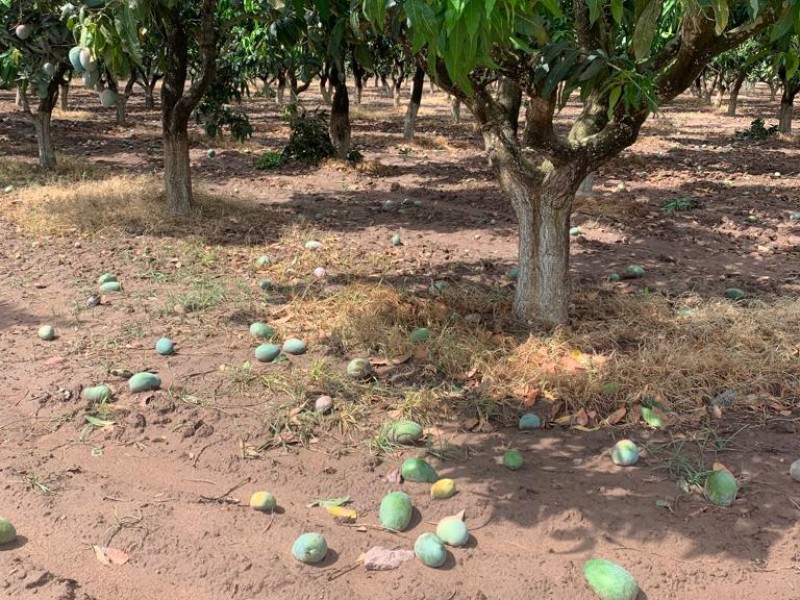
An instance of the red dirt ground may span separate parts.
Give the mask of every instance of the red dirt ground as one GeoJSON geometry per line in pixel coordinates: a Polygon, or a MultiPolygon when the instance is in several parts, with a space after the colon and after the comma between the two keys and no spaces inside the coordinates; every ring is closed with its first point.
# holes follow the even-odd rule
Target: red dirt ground
{"type": "MultiPolygon", "coordinates": [[[[648,599],[795,599],[800,597],[800,486],[788,477],[789,464],[800,456],[795,413],[754,422],[720,420],[716,436],[734,435],[731,447],[717,456],[743,483],[737,500],[729,509],[715,507],[696,494],[683,494],[669,478],[663,456],[651,456],[632,469],[613,466],[607,452],[614,440],[627,436],[643,445],[692,438],[697,432],[652,433],[639,427],[586,432],[557,428],[525,433],[503,428],[487,433],[468,433],[452,422],[440,422],[432,435],[460,448],[466,459],[433,462],[440,474],[456,480],[459,494],[446,501],[431,500],[427,484],[386,482],[385,476],[420,448],[374,459],[359,432],[330,430],[306,446],[281,445],[244,460],[242,447],[259,446],[272,437],[259,410],[285,402],[284,395],[264,389],[255,397],[226,387],[220,364],[239,364],[250,357],[251,304],[232,301],[189,315],[158,311],[170,297],[171,284],[144,277],[143,254],[163,273],[193,265],[181,240],[138,233],[33,240],[2,216],[15,193],[0,197],[0,514],[16,524],[19,541],[0,549],[0,596],[17,599],[64,600],[157,599],[186,600],[329,599],[489,600],[594,598],[580,571],[587,557],[605,557],[627,567],[648,599]],[[464,510],[472,536],[466,548],[451,549],[446,566],[434,571],[413,560],[390,572],[367,572],[356,561],[372,545],[407,548],[442,517],[464,510]],[[162,391],[141,395],[119,392],[117,424],[82,436],[80,387],[104,380],[124,391],[124,381],[106,375],[108,367],[157,368],[164,381],[162,391]],[[417,508],[411,529],[399,535],[376,528],[380,498],[394,488],[408,492],[417,508]],[[303,566],[289,555],[293,539],[306,530],[324,533],[331,551],[321,566],[303,566]],[[126,293],[91,310],[79,309],[104,271],[114,271],[126,285],[126,293]],[[350,496],[359,515],[356,526],[337,523],[324,509],[306,506],[316,498],[350,496]],[[266,488],[276,496],[280,509],[273,517],[247,508],[249,494],[266,488]],[[100,564],[91,546],[100,544],[123,550],[131,559],[122,566],[100,564]],[[515,473],[499,467],[498,458],[510,444],[525,452],[526,465],[515,473]],[[163,359],[151,352],[152,342],[166,333],[180,342],[178,355],[163,359]],[[47,321],[57,326],[60,338],[49,344],[36,339],[36,328],[47,321]]],[[[760,113],[774,119],[775,110],[762,94],[744,99],[741,118],[723,117],[687,98],[648,123],[642,140],[599,174],[597,187],[604,209],[587,200],[574,215],[585,236],[572,245],[576,286],[596,286],[608,272],[635,262],[648,268],[648,285],[665,293],[715,295],[733,285],[765,295],[798,295],[800,227],[787,216],[800,208],[798,146],[788,141],[744,142],[732,136],[760,113]],[[665,217],[658,207],[674,196],[691,196],[701,202],[701,209],[665,217]]],[[[448,140],[431,148],[401,143],[401,119],[388,100],[370,89],[364,98],[371,117],[355,121],[354,141],[366,156],[385,167],[380,175],[331,167],[254,171],[254,156],[232,146],[208,160],[203,141],[192,151],[196,180],[223,194],[242,193],[294,220],[305,219],[330,238],[366,253],[380,250],[395,230],[420,250],[418,273],[427,278],[499,278],[514,259],[514,220],[490,173],[471,124],[448,125],[441,92],[424,100],[418,131],[448,140]],[[384,201],[422,199],[424,207],[389,213],[380,210],[384,201]]],[[[148,172],[159,166],[157,115],[143,110],[134,97],[129,130],[115,128],[108,112],[95,111],[89,121],[56,120],[53,133],[60,153],[83,151],[87,160],[125,172],[148,172]]],[[[219,266],[248,290],[258,275],[225,262],[238,253],[249,258],[276,241],[277,231],[251,231],[233,222],[230,241],[199,240],[201,247],[223,246],[230,252],[219,266]]],[[[2,155],[34,155],[31,130],[18,114],[0,113],[2,155]]],[[[250,150],[279,149],[287,136],[275,109],[266,110],[255,100],[257,134],[250,150]]],[[[272,369],[288,374],[311,367],[324,350],[312,344],[308,355],[272,369]]],[[[76,92],[73,102],[85,107],[92,100],[76,92]]]]}

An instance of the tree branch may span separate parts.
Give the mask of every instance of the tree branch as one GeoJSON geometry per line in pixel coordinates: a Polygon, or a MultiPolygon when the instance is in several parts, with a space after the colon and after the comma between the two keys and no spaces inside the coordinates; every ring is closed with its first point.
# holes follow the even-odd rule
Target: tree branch
{"type": "Polygon", "coordinates": [[[216,14],[216,0],[203,0],[201,11],[201,29],[199,37],[199,42],[201,59],[200,76],[195,80],[190,88],[178,101],[174,109],[175,118],[188,120],[191,112],[199,102],[210,86],[216,73],[217,63],[216,30],[215,24],[216,14]]]}

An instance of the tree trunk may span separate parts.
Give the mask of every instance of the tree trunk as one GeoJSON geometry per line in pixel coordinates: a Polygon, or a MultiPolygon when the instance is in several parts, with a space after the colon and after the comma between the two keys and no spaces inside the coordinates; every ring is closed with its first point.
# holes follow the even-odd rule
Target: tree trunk
{"type": "Polygon", "coordinates": [[[735,116],[736,114],[738,99],[741,88],[745,81],[746,74],[739,74],[733,84],[731,88],[728,104],[727,114],[730,116],[735,116]]]}
{"type": "Polygon", "coordinates": [[[43,170],[48,171],[53,171],[56,167],[56,156],[51,134],[51,120],[52,112],[39,110],[33,116],[34,124],[38,147],[39,163],[43,170]]]}
{"type": "Polygon", "coordinates": [[[189,89],[185,91],[187,80],[189,57],[188,34],[180,7],[169,8],[162,30],[166,43],[164,81],[161,89],[162,125],[164,152],[164,168],[166,205],[169,211],[175,214],[190,212],[193,202],[189,155],[188,122],[192,112],[210,86],[216,73],[217,58],[215,21],[217,0],[202,0],[200,33],[199,37],[200,55],[200,66],[195,72],[195,78],[189,89]]]}
{"type": "Polygon", "coordinates": [[[341,159],[345,159],[350,151],[351,135],[351,129],[349,115],[349,99],[347,87],[343,74],[340,74],[337,67],[333,66],[331,70],[331,78],[334,88],[329,125],[329,130],[336,157],[341,159]]]}
{"type": "Polygon", "coordinates": [[[779,117],[779,132],[783,134],[791,134],[792,130],[793,112],[793,104],[794,98],[793,96],[789,96],[784,92],[781,99],[779,117]]]}
{"type": "Polygon", "coordinates": [[[506,111],[508,119],[512,126],[515,136],[518,131],[519,117],[522,100],[522,89],[518,83],[510,78],[505,77],[501,80],[498,92],[498,104],[506,111]]]}
{"type": "Polygon", "coordinates": [[[193,204],[192,186],[190,169],[188,132],[185,128],[183,131],[165,132],[163,137],[164,151],[165,187],[167,208],[172,214],[184,214],[189,212],[193,204]]]}
{"type": "Polygon", "coordinates": [[[708,82],[706,76],[701,76],[701,81],[702,99],[705,104],[711,104],[711,98],[713,94],[714,88],[716,81],[709,87],[708,82]]]}
{"type": "Polygon", "coordinates": [[[595,172],[589,172],[586,176],[581,183],[576,195],[587,196],[591,196],[593,192],[593,188],[595,177],[595,172]]]}
{"type": "Polygon", "coordinates": [[[722,81],[717,88],[714,100],[713,105],[716,109],[721,109],[724,99],[725,87],[722,81]]]}
{"type": "Polygon", "coordinates": [[[395,107],[399,109],[401,102],[401,97],[400,90],[401,92],[402,79],[393,79],[392,93],[395,107]]]}
{"type": "Polygon", "coordinates": [[[16,86],[15,105],[17,107],[22,107],[22,97],[21,90],[19,85],[16,86]]]}
{"type": "Polygon", "coordinates": [[[456,97],[451,98],[451,116],[453,124],[460,124],[460,117],[461,101],[456,97]]]}
{"type": "Polygon", "coordinates": [[[285,74],[280,70],[277,74],[278,84],[276,99],[276,105],[283,105],[285,96],[286,80],[285,74]]]}
{"type": "Polygon", "coordinates": [[[517,278],[513,307],[514,316],[527,325],[538,321],[550,324],[564,323],[568,320],[570,287],[569,258],[569,226],[573,199],[577,188],[584,175],[572,165],[565,165],[551,170],[539,186],[533,185],[512,168],[500,167],[500,178],[504,189],[510,198],[519,223],[518,258],[519,273],[517,278]]]}
{"type": "Polygon", "coordinates": [[[331,95],[328,89],[329,73],[329,69],[325,69],[320,76],[320,83],[319,81],[320,91],[321,95],[325,104],[330,105],[331,103],[331,95]]]}
{"type": "Polygon", "coordinates": [[[770,91],[770,101],[774,103],[777,97],[778,85],[774,82],[768,82],[768,86],[770,91]]]}
{"type": "Polygon", "coordinates": [[[60,85],[60,106],[61,110],[65,112],[69,111],[69,102],[70,82],[65,83],[60,85]]]}
{"type": "Polygon", "coordinates": [[[351,62],[354,79],[356,90],[356,104],[360,106],[361,104],[365,71],[365,70],[356,59],[354,48],[351,52],[351,62]]]}
{"type": "Polygon", "coordinates": [[[424,87],[425,70],[417,65],[413,79],[411,96],[405,117],[404,130],[404,140],[409,141],[413,139],[417,115],[421,104],[421,100],[424,87]]]}
{"type": "Polygon", "coordinates": [[[144,88],[145,94],[145,109],[151,110],[155,108],[155,102],[154,95],[155,87],[157,82],[154,78],[152,81],[146,81],[144,88]]]}

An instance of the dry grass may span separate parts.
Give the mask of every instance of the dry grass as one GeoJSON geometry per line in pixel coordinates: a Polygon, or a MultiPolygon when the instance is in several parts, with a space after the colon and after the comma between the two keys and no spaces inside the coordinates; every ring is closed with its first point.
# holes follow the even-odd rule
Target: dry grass
{"type": "Polygon", "coordinates": [[[387,114],[388,110],[396,115],[405,114],[405,105],[401,107],[371,107],[364,105],[357,106],[351,105],[350,110],[350,117],[352,121],[357,121],[380,122],[391,120],[393,114],[387,114]]]}
{"type": "Polygon", "coordinates": [[[2,213],[5,217],[19,225],[24,233],[34,236],[61,236],[77,234],[92,235],[107,233],[170,235],[185,237],[196,235],[212,241],[227,243],[231,241],[249,242],[251,237],[262,241],[265,231],[278,232],[285,221],[280,211],[266,209],[246,199],[229,199],[204,193],[202,188],[196,189],[195,196],[197,207],[189,216],[175,216],[168,213],[164,201],[162,180],[153,176],[114,176],[103,179],[86,180],[64,179],[49,180],[21,189],[2,213]]]}
{"type": "Polygon", "coordinates": [[[50,185],[59,185],[82,181],[96,177],[99,171],[96,166],[86,160],[66,155],[58,154],[57,159],[57,167],[55,172],[46,172],[41,169],[36,158],[4,157],[0,161],[0,181],[4,185],[12,184],[17,187],[33,184],[50,185]]]}
{"type": "Polygon", "coordinates": [[[456,289],[436,298],[402,293],[387,285],[350,285],[328,299],[296,299],[293,311],[313,316],[314,325],[334,333],[349,356],[366,354],[393,358],[417,351],[416,357],[445,382],[480,390],[481,398],[472,398],[475,403],[489,398],[497,404],[527,402],[536,394],[564,402],[568,412],[583,407],[607,414],[621,402],[633,403],[650,396],[678,414],[694,411],[725,390],[732,389],[755,402],[777,397],[788,401],[800,397],[800,303],[786,300],[742,306],[727,302],[694,300],[696,311],[689,316],[677,316],[678,304],[660,295],[631,296],[619,291],[594,291],[575,296],[575,324],[552,332],[519,337],[507,332],[494,332],[491,326],[501,317],[496,313],[506,300],[501,290],[470,293],[456,289]],[[422,326],[430,327],[431,335],[422,352],[407,339],[411,329],[422,326]],[[486,325],[473,325],[463,318],[470,313],[481,314],[486,325]]]}
{"type": "Polygon", "coordinates": [[[577,196],[574,203],[574,213],[596,218],[621,220],[644,217],[649,214],[651,210],[648,204],[633,198],[623,197],[605,198],[601,198],[594,196],[577,196]]]}
{"type": "Polygon", "coordinates": [[[448,150],[452,148],[449,141],[445,136],[435,136],[415,134],[415,135],[411,143],[423,149],[442,150],[448,150]]]}

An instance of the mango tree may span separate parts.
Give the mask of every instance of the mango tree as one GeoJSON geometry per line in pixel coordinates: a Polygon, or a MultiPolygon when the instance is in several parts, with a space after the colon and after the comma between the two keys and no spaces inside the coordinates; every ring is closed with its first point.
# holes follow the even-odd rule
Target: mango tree
{"type": "Polygon", "coordinates": [[[211,85],[216,72],[218,32],[221,26],[221,15],[231,16],[235,9],[229,0],[204,0],[197,2],[183,2],[179,0],[143,0],[139,2],[89,2],[89,8],[94,8],[80,18],[80,25],[84,31],[106,16],[113,22],[126,24],[124,32],[117,30],[118,35],[91,36],[81,35],[81,42],[93,55],[103,54],[102,42],[113,44],[119,49],[123,49],[137,66],[143,63],[138,36],[142,27],[162,41],[164,50],[164,71],[161,92],[162,130],[166,205],[169,211],[178,214],[190,212],[193,202],[192,186],[190,170],[188,124],[193,111],[211,85]],[[189,85],[190,67],[192,67],[192,81],[189,85]]]}
{"type": "Polygon", "coordinates": [[[47,1],[0,0],[0,82],[4,86],[18,86],[21,109],[31,120],[35,128],[40,166],[45,170],[53,170],[56,166],[56,157],[51,132],[52,112],[56,104],[60,87],[70,69],[67,52],[72,44],[72,37],[65,23],[70,11],[62,11],[57,2],[47,1]],[[30,103],[29,94],[35,98],[33,108],[30,103]]]}
{"type": "Polygon", "coordinates": [[[780,19],[796,20],[800,0],[712,0],[704,3],[697,0],[494,0],[398,0],[387,7],[385,0],[363,0],[365,11],[379,28],[402,39],[441,86],[460,99],[470,110],[480,126],[489,160],[516,214],[519,224],[519,272],[513,306],[514,315],[523,322],[565,323],[569,318],[569,230],[574,196],[585,177],[635,142],[643,123],[657,106],[670,101],[689,87],[712,58],[743,43],[780,19]],[[582,107],[565,132],[554,127],[555,112],[574,94],[582,107]],[[522,94],[528,98],[524,127],[518,131],[518,111],[522,94]],[[504,82],[495,93],[497,80],[504,82]]]}
{"type": "Polygon", "coordinates": [[[795,97],[800,91],[800,36],[792,34],[784,36],[776,41],[772,67],[782,86],[779,115],[779,132],[785,134],[791,134],[792,130],[795,97]]]}

